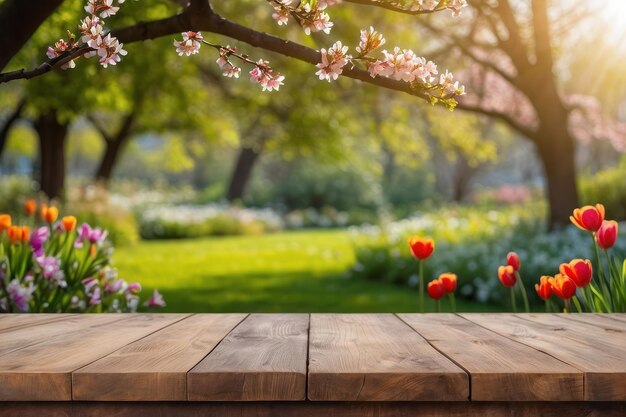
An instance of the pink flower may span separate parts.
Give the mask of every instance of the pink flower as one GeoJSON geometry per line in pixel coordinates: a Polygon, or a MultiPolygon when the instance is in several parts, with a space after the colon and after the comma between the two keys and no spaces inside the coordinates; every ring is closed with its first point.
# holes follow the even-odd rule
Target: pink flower
{"type": "Polygon", "coordinates": [[[100,287],[96,287],[93,292],[90,298],[89,303],[91,305],[97,305],[101,304],[101,292],[100,287]]]}
{"type": "Polygon", "coordinates": [[[271,67],[269,67],[268,62],[261,59],[262,60],[257,61],[256,66],[249,73],[251,81],[260,84],[262,87],[262,91],[271,91],[275,90],[278,91],[280,86],[283,85],[283,80],[286,78],[278,72],[277,75],[273,75],[273,71],[271,67]]]}
{"type": "Polygon", "coordinates": [[[189,56],[193,54],[197,54],[199,52],[203,38],[200,32],[187,31],[182,33],[183,41],[174,41],[174,46],[176,47],[176,51],[180,56],[184,55],[189,56]]]}
{"type": "Polygon", "coordinates": [[[6,290],[11,300],[20,311],[24,312],[28,311],[28,304],[32,298],[32,295],[35,289],[32,283],[27,287],[21,285],[18,279],[14,279],[6,286],[6,290]]]}
{"type": "Polygon", "coordinates": [[[356,51],[361,55],[365,55],[383,45],[386,41],[382,35],[374,30],[374,28],[370,25],[369,31],[363,30],[360,31],[360,41],[359,46],[356,47],[356,51]]]}
{"type": "MultiPolygon", "coordinates": [[[[92,14],[90,15],[95,15],[99,13],[100,17],[105,18],[116,14],[120,7],[113,6],[113,0],[88,0],[87,4],[84,8],[86,12],[92,14]]],[[[119,0],[117,4],[122,4],[125,0],[119,0]]]]}
{"type": "Polygon", "coordinates": [[[89,42],[88,45],[96,50],[96,52],[100,59],[99,60],[100,64],[106,69],[109,65],[116,65],[116,63],[121,61],[121,56],[126,56],[127,51],[123,49],[123,44],[121,43],[109,33],[103,38],[100,36],[95,40],[89,42]]]}
{"type": "Polygon", "coordinates": [[[275,6],[275,11],[272,15],[272,18],[276,21],[279,26],[283,25],[287,25],[291,13],[289,9],[285,7],[275,6]]]}
{"type": "Polygon", "coordinates": [[[167,306],[161,294],[155,288],[152,295],[148,301],[148,306],[152,308],[163,307],[167,306]]]}
{"type": "Polygon", "coordinates": [[[343,45],[339,40],[327,51],[322,48],[321,51],[321,62],[315,65],[319,69],[316,73],[319,77],[320,80],[326,79],[329,83],[332,80],[336,80],[343,70],[343,67],[348,63],[352,56],[347,55],[348,47],[343,45]]]}

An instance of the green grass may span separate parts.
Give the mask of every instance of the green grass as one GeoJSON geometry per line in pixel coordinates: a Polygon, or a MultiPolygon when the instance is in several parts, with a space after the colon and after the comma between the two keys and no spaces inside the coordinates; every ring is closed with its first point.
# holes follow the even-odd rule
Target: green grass
{"type": "MultiPolygon", "coordinates": [[[[114,254],[114,261],[122,278],[143,283],[145,297],[156,287],[164,296],[168,306],[163,311],[174,312],[417,312],[417,291],[391,284],[350,278],[347,272],[355,260],[349,234],[344,230],[315,230],[313,231],[290,232],[254,237],[234,237],[142,242],[136,246],[122,248],[114,254]]],[[[497,307],[457,300],[458,311],[494,311],[497,307]]],[[[429,300],[428,309],[434,311],[435,305],[429,300]]]]}

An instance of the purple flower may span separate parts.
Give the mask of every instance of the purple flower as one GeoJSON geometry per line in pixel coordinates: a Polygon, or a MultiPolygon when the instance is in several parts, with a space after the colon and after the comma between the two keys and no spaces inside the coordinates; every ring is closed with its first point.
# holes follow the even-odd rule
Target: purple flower
{"type": "Polygon", "coordinates": [[[85,291],[85,293],[89,293],[93,287],[97,285],[99,283],[98,282],[95,278],[91,277],[86,277],[80,282],[84,285],[85,291]]]}
{"type": "Polygon", "coordinates": [[[167,305],[166,304],[161,294],[155,289],[147,304],[148,304],[149,307],[164,307],[167,305]]]}
{"type": "Polygon", "coordinates": [[[79,228],[78,232],[79,236],[75,244],[75,248],[81,248],[83,244],[83,241],[89,241],[91,244],[100,243],[106,239],[108,232],[99,228],[92,228],[88,223],[83,223],[79,228]]]}
{"type": "Polygon", "coordinates": [[[99,287],[96,287],[92,294],[90,299],[89,302],[90,305],[99,305],[101,302],[101,292],[99,287]]]}
{"type": "Polygon", "coordinates": [[[6,288],[8,294],[13,302],[20,311],[24,312],[28,311],[28,303],[32,298],[32,294],[36,288],[31,285],[28,287],[23,287],[17,279],[13,279],[6,288]]]}
{"type": "Polygon", "coordinates": [[[140,290],[142,289],[141,284],[137,282],[132,282],[134,283],[130,283],[127,288],[127,291],[132,294],[137,294],[142,291],[140,290]]]}
{"type": "Polygon", "coordinates": [[[30,242],[35,258],[41,258],[44,254],[44,244],[47,240],[49,236],[49,231],[48,227],[42,227],[35,229],[31,235],[30,242]]]}
{"type": "Polygon", "coordinates": [[[105,293],[113,294],[122,291],[126,285],[126,282],[122,279],[118,279],[111,282],[109,282],[105,285],[104,289],[105,293]]]}
{"type": "Polygon", "coordinates": [[[60,271],[60,260],[54,257],[49,256],[47,257],[41,257],[37,259],[37,261],[42,269],[42,271],[44,278],[48,279],[52,277],[60,271]]]}

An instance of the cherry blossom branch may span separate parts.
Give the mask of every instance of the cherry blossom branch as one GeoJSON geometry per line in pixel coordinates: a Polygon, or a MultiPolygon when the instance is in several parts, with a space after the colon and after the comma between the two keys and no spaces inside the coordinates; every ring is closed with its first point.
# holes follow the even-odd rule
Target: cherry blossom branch
{"type": "Polygon", "coordinates": [[[465,7],[467,3],[466,0],[416,0],[413,6],[408,8],[405,7],[399,2],[391,0],[344,0],[344,2],[377,7],[403,14],[414,15],[419,15],[430,14],[449,9],[451,9],[456,17],[460,12],[461,8],[465,7]]]}

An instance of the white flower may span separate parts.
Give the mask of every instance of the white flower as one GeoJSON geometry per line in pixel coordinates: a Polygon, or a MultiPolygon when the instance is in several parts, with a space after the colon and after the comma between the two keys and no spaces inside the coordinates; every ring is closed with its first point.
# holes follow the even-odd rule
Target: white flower
{"type": "Polygon", "coordinates": [[[352,56],[347,55],[348,47],[343,45],[339,40],[327,51],[322,48],[320,52],[321,54],[321,62],[315,65],[319,69],[316,73],[321,81],[325,79],[329,82],[332,80],[336,80],[343,70],[343,67],[348,63],[352,56]]]}
{"type": "Polygon", "coordinates": [[[173,45],[176,47],[176,51],[180,57],[183,55],[189,56],[193,54],[197,54],[199,52],[203,38],[200,32],[194,32],[191,31],[182,33],[183,41],[174,41],[173,45]]]}

